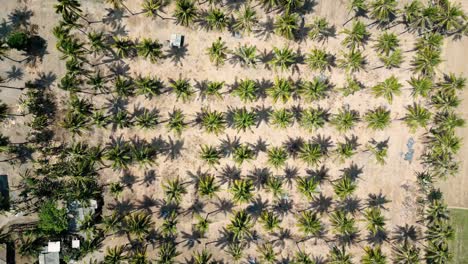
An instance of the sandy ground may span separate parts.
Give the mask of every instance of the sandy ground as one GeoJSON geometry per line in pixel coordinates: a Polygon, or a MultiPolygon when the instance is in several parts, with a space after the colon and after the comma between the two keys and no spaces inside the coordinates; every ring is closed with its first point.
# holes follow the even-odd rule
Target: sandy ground
{"type": "MultiPolygon", "coordinates": [[[[345,98],[337,93],[332,93],[329,98],[313,104],[298,100],[285,104],[273,103],[269,98],[246,104],[246,107],[270,107],[274,109],[299,105],[306,107],[321,105],[334,113],[345,103],[362,114],[368,109],[382,105],[391,108],[393,121],[391,127],[382,132],[370,132],[363,122],[345,135],[340,134],[329,125],[313,133],[301,129],[297,124],[285,130],[273,129],[263,122],[251,132],[239,132],[229,128],[224,135],[217,137],[208,134],[197,128],[190,128],[179,138],[168,133],[164,127],[148,131],[138,129],[94,130],[83,135],[82,139],[108,143],[111,137],[129,139],[136,137],[150,141],[159,137],[168,142],[172,140],[183,145],[180,157],[173,159],[167,156],[158,157],[157,165],[145,169],[134,167],[122,172],[103,170],[101,179],[103,183],[124,181],[132,185],[117,202],[106,195],[105,214],[116,208],[126,212],[138,209],[143,209],[154,212],[153,218],[156,228],[160,226],[162,220],[157,217],[158,208],[151,203],[163,198],[161,183],[168,179],[179,177],[186,182],[199,168],[219,176],[221,168],[235,163],[230,159],[224,159],[217,169],[208,169],[198,158],[199,144],[220,144],[220,139],[239,137],[241,142],[254,143],[260,138],[271,146],[279,146],[290,137],[301,137],[308,140],[318,135],[329,135],[334,143],[343,141],[344,136],[359,136],[360,151],[370,139],[383,140],[389,139],[389,155],[385,166],[376,165],[368,153],[360,152],[354,156],[353,163],[362,168],[356,195],[363,206],[368,195],[381,193],[390,201],[384,214],[388,220],[387,229],[392,230],[396,225],[414,224],[418,215],[415,209],[416,189],[414,172],[421,168],[416,161],[422,150],[420,136],[423,131],[413,135],[399,119],[404,116],[404,107],[413,102],[406,82],[410,77],[407,70],[413,53],[409,52],[405,54],[405,62],[400,69],[390,71],[382,69],[359,73],[358,78],[368,88],[394,74],[405,87],[401,96],[396,98],[391,106],[382,98],[374,98],[367,89],[345,98]],[[415,160],[411,164],[403,160],[403,155],[407,150],[406,143],[411,136],[415,139],[415,160]],[[152,170],[157,178],[151,182],[144,182],[145,178],[152,170]]],[[[173,25],[171,20],[152,19],[141,16],[121,19],[119,31],[109,25],[95,24],[93,29],[110,31],[115,35],[125,35],[133,39],[148,37],[165,42],[173,32],[185,35],[187,46],[187,55],[178,63],[167,59],[155,65],[142,59],[128,60],[130,76],[147,75],[159,76],[167,85],[169,79],[188,78],[194,83],[201,80],[224,81],[229,85],[240,79],[272,80],[274,76],[309,79],[317,75],[302,65],[292,72],[275,72],[260,65],[256,70],[245,69],[227,62],[224,66],[217,68],[210,63],[204,50],[220,36],[230,49],[234,49],[240,44],[255,44],[260,51],[270,51],[274,46],[281,47],[288,46],[304,54],[313,47],[324,45],[331,53],[338,54],[341,49],[341,35],[325,44],[314,43],[308,40],[297,43],[290,43],[274,35],[262,38],[247,35],[239,40],[228,33],[202,32],[173,25]]],[[[182,105],[173,95],[164,95],[150,100],[140,97],[131,98],[127,108],[131,113],[136,106],[159,110],[163,121],[174,106],[182,108],[189,119],[193,118],[202,107],[225,111],[229,106],[240,107],[243,103],[237,98],[228,95],[223,101],[195,99],[182,105]]],[[[50,31],[56,21],[51,20],[53,1],[30,0],[27,5],[35,12],[31,23],[40,24],[39,34],[48,40],[50,54],[45,56],[43,64],[34,69],[28,69],[24,79],[13,84],[18,85],[41,72],[53,72],[60,78],[63,74],[63,63],[59,63],[54,41],[50,31]]],[[[316,16],[325,16],[340,29],[348,17],[344,4],[346,0],[334,1],[320,1],[305,18],[306,23],[311,23],[316,16]]],[[[446,55],[448,69],[462,72],[463,60],[455,60],[466,55],[461,41],[447,47],[451,52],[446,55]]],[[[212,221],[206,242],[216,240],[220,235],[219,231],[229,223],[230,214],[217,213],[209,217],[212,221]]],[[[250,175],[254,169],[266,167],[266,154],[262,152],[255,161],[240,166],[242,178],[250,175]]],[[[107,14],[101,2],[83,1],[85,12],[91,14],[91,18],[100,18],[107,14]]],[[[341,164],[332,157],[323,164],[328,167],[331,180],[336,179],[343,173],[339,171],[350,165],[351,161],[341,164]]],[[[286,188],[296,210],[307,208],[308,204],[295,190],[295,184],[286,188]]],[[[306,251],[323,256],[327,254],[327,246],[320,241],[316,246],[311,239],[303,245],[306,251]]],[[[370,41],[365,51],[369,61],[368,69],[380,66],[370,41]]],[[[180,215],[179,232],[190,232],[192,221],[191,215],[180,215]]],[[[292,240],[288,240],[283,248],[275,247],[282,257],[287,258],[296,248],[292,240]]],[[[335,69],[328,75],[337,87],[343,84],[345,76],[343,71],[335,69]]],[[[458,187],[466,201],[468,195],[463,188],[467,173],[462,173],[457,177],[451,179],[458,187]]],[[[192,251],[204,248],[205,243],[192,247],[179,247],[182,253],[178,260],[188,259],[192,251]]],[[[15,90],[2,90],[0,95],[13,106],[18,96],[15,90]]],[[[295,231],[295,213],[284,216],[281,226],[295,231]]],[[[288,166],[297,168],[300,176],[306,175],[306,166],[298,160],[288,159],[288,166]]],[[[107,237],[103,247],[127,243],[126,237],[107,237]]],[[[404,33],[401,37],[402,50],[412,50],[413,37],[404,33]]],[[[183,208],[189,207],[194,201],[195,196],[193,186],[189,186],[189,191],[182,203],[183,208]]],[[[10,175],[14,183],[20,169],[0,166],[0,172],[10,175]]],[[[17,1],[8,0],[6,6],[0,13],[2,19],[18,5],[17,1]]],[[[256,195],[264,203],[271,205],[274,199],[271,195],[262,191],[256,195]]],[[[24,135],[17,125],[6,129],[11,136],[20,131],[16,139],[21,140],[24,135]]],[[[104,105],[110,97],[101,96],[90,98],[97,106],[104,105]]],[[[320,187],[324,196],[334,196],[329,182],[320,187]]],[[[364,242],[351,247],[357,262],[364,242]]],[[[216,209],[212,201],[203,200],[205,213],[216,209]]],[[[448,198],[451,205],[458,205],[451,200],[462,196],[451,189],[448,198]]],[[[256,226],[264,241],[276,239],[256,226]]],[[[223,185],[219,198],[228,198],[227,185],[223,185]]],[[[6,72],[12,65],[0,64],[0,72],[6,72]]],[[[140,1],[128,4],[137,13],[140,1]]],[[[271,169],[273,175],[284,176],[284,171],[271,169]]],[[[147,252],[151,258],[155,258],[155,249],[150,247],[147,252]]],[[[246,254],[255,255],[255,249],[252,245],[246,254]]],[[[212,244],[208,244],[212,252],[221,252],[212,244]]],[[[372,38],[376,37],[381,31],[373,28],[372,38]]],[[[394,32],[403,32],[403,27],[394,27],[394,32]]],[[[324,222],[329,230],[328,217],[324,216],[324,222]]],[[[467,172],[467,165],[464,161],[462,171],[467,172]]],[[[93,257],[101,259],[102,251],[93,257]]],[[[57,140],[70,140],[66,135],[57,140]]],[[[224,257],[224,253],[215,255],[219,258],[224,257]]],[[[240,210],[245,205],[234,207],[240,210]]],[[[260,21],[265,21],[267,17],[261,17],[260,21]]],[[[361,231],[362,239],[367,235],[361,231]]],[[[100,68],[107,73],[105,67],[100,68]]],[[[169,7],[167,13],[172,13],[169,7]]]]}

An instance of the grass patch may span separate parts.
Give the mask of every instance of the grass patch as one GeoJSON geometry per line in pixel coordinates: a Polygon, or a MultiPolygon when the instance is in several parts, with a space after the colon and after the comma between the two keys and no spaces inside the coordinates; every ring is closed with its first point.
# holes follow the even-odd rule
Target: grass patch
{"type": "Polygon", "coordinates": [[[460,264],[468,264],[468,209],[450,209],[451,220],[453,227],[455,230],[455,239],[450,245],[453,250],[454,254],[453,263],[460,264]]]}

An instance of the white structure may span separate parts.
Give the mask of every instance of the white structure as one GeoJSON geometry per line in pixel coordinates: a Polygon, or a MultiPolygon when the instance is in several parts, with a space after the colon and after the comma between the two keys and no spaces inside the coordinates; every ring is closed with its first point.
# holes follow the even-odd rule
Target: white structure
{"type": "Polygon", "coordinates": [[[180,34],[172,34],[170,40],[170,46],[172,47],[179,48],[183,46],[183,44],[184,36],[180,34]]]}
{"type": "Polygon", "coordinates": [[[60,241],[54,242],[50,242],[50,241],[48,242],[47,251],[49,253],[53,253],[58,252],[56,253],[60,252],[60,241]]]}
{"type": "Polygon", "coordinates": [[[60,264],[60,241],[55,241],[57,242],[48,242],[48,244],[40,254],[39,257],[39,264],[60,264]]]}
{"type": "Polygon", "coordinates": [[[81,248],[80,247],[80,241],[79,239],[76,239],[72,240],[72,248],[77,249],[81,248]]]}

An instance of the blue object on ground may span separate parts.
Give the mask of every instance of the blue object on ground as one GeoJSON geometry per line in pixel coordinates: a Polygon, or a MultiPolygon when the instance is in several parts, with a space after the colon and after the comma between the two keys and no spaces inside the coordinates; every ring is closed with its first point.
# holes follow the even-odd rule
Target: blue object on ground
{"type": "Polygon", "coordinates": [[[410,162],[412,161],[414,154],[415,151],[414,151],[413,147],[415,143],[414,139],[411,137],[410,137],[407,143],[408,151],[409,152],[405,153],[404,160],[406,160],[410,162]]]}

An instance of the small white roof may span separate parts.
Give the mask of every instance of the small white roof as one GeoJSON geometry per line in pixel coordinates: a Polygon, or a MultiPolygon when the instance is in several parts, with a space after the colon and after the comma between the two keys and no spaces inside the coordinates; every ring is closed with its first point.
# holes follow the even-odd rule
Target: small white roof
{"type": "Polygon", "coordinates": [[[60,241],[52,242],[49,241],[48,244],[47,250],[49,253],[52,252],[60,252],[60,241]]]}
{"type": "Polygon", "coordinates": [[[74,240],[72,240],[72,248],[78,249],[79,247],[80,249],[80,240],[76,239],[74,240]]]}

